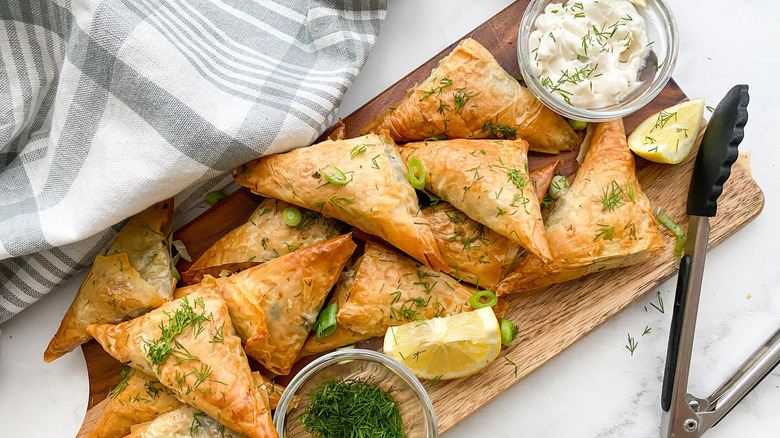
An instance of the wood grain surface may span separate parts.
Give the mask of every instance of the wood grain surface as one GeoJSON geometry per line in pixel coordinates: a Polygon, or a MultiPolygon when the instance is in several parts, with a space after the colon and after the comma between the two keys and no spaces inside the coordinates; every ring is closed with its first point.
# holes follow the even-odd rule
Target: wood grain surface
{"type": "MultiPolygon", "coordinates": [[[[603,272],[531,293],[512,295],[506,318],[519,324],[519,334],[512,347],[503,351],[498,359],[485,369],[471,377],[437,384],[429,390],[435,409],[441,434],[446,431],[642,296],[676,273],[673,258],[673,237],[666,236],[670,245],[663,256],[641,265],[603,272]],[[513,366],[506,366],[508,360],[517,365],[517,375],[513,366]]],[[[220,237],[246,220],[261,199],[242,188],[177,231],[174,238],[184,242],[193,258],[197,258],[220,237]]],[[[736,163],[719,202],[718,215],[711,222],[710,247],[716,246],[758,216],[764,205],[764,194],[745,169],[736,163]]],[[[686,229],[685,205],[695,151],[685,162],[673,166],[656,164],[637,158],[639,181],[654,207],[662,207],[686,229]]],[[[464,37],[472,37],[484,45],[511,75],[520,76],[516,55],[516,39],[520,18],[528,2],[521,0],[511,5],[464,37]]],[[[79,437],[90,430],[103,407],[108,391],[118,383],[121,365],[93,341],[82,347],[86,358],[90,380],[90,403],[79,437]]],[[[399,101],[410,87],[424,80],[435,66],[460,41],[456,42],[344,119],[347,137],[353,137],[371,119],[399,101]]],[[[673,80],[650,104],[623,120],[628,133],[645,118],[687,98],[673,80]]],[[[554,156],[530,153],[528,166],[533,170],[559,158],[565,161],[562,173],[571,175],[576,171],[576,151],[554,156]]],[[[380,344],[375,340],[363,342],[360,346],[378,350],[380,344]]],[[[186,270],[190,264],[182,260],[178,266],[180,271],[186,270]]],[[[299,363],[293,374],[303,365],[299,363]]]]}

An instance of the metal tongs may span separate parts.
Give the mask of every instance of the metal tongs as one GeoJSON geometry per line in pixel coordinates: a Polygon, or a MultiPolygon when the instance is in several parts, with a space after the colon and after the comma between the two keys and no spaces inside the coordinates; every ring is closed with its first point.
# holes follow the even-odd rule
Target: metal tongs
{"type": "Polygon", "coordinates": [[[687,393],[692,348],[710,227],[708,218],[716,216],[718,198],[738,156],[738,145],[742,141],[747,120],[748,85],[737,85],[731,89],[713,113],[697,156],[688,196],[687,211],[689,218],[688,241],[680,263],[661,398],[662,412],[661,434],[663,438],[688,438],[699,437],[722,419],[765,377],[780,363],[780,329],[740,367],[737,372],[709,397],[701,399],[687,393]]]}

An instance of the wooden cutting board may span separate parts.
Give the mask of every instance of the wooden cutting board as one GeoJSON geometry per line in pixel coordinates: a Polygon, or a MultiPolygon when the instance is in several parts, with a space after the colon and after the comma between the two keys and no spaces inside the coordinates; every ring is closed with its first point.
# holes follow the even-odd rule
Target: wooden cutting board
{"type": "MultiPolygon", "coordinates": [[[[641,265],[604,272],[535,292],[511,296],[507,318],[520,324],[519,334],[512,347],[504,351],[498,359],[485,369],[471,377],[437,384],[429,390],[435,409],[441,434],[446,431],[642,296],[676,273],[672,254],[673,238],[666,236],[670,247],[661,257],[641,265]],[[507,366],[509,360],[518,367],[507,366]]],[[[176,232],[175,238],[183,241],[194,259],[198,257],[221,236],[246,221],[260,199],[241,189],[176,232]]],[[[764,199],[762,191],[744,168],[735,163],[730,178],[719,201],[718,215],[711,223],[710,247],[716,246],[755,218],[763,209],[764,199]]],[[[650,163],[638,157],[637,164],[639,180],[654,207],[662,207],[685,228],[685,205],[695,151],[685,162],[673,166],[650,163]]],[[[520,76],[516,55],[516,41],[519,23],[528,1],[522,0],[511,5],[464,37],[472,37],[484,45],[511,75],[520,76]]],[[[79,438],[89,431],[104,406],[107,393],[118,383],[121,364],[106,354],[95,341],[83,345],[90,379],[90,404],[79,438]]],[[[347,137],[353,137],[371,119],[399,101],[408,89],[426,78],[439,60],[451,51],[457,41],[345,119],[347,137]]],[[[624,120],[628,133],[648,116],[687,98],[675,82],[671,80],[664,90],[650,104],[624,120]]],[[[576,171],[576,151],[556,156],[530,154],[529,167],[533,170],[559,158],[566,161],[561,173],[570,175],[576,171]]],[[[189,266],[183,259],[177,268],[182,272],[189,266]]],[[[377,349],[377,342],[367,341],[364,346],[377,349]]]]}

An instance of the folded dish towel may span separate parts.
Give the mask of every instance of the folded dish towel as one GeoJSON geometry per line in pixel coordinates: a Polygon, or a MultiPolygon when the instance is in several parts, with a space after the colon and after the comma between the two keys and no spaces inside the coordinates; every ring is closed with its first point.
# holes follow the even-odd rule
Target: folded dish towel
{"type": "Polygon", "coordinates": [[[0,322],[9,319],[85,266],[113,239],[121,221],[154,203],[175,195],[177,213],[200,201],[204,193],[226,184],[229,170],[253,158],[309,144],[333,121],[338,103],[364,63],[376,39],[386,12],[386,0],[173,0],[162,2],[151,0],[1,0],[0,5],[0,322]]]}

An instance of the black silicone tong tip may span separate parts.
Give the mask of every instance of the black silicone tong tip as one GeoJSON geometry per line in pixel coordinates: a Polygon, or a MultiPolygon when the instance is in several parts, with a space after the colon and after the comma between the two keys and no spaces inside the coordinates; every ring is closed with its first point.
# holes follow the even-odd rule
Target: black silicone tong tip
{"type": "Polygon", "coordinates": [[[748,86],[743,84],[733,87],[717,106],[712,115],[701,144],[693,171],[687,206],[688,214],[698,216],[715,217],[717,210],[717,200],[723,189],[723,185],[729,178],[732,165],[738,157],[738,147],[744,136],[744,128],[748,120],[747,106],[749,101],[748,86]]]}

